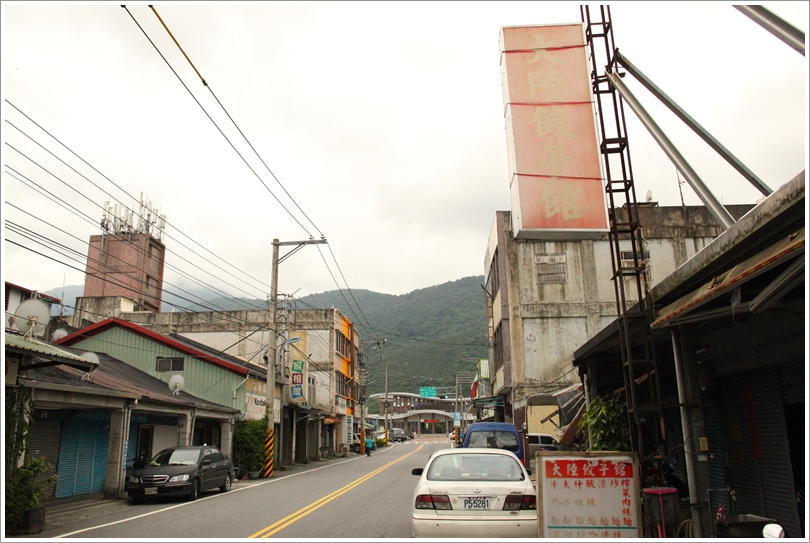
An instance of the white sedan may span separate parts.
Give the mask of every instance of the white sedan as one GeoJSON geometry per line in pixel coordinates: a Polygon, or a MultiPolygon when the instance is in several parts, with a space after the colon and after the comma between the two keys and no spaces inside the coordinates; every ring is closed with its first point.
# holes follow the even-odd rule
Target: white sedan
{"type": "Polygon", "coordinates": [[[528,471],[512,452],[499,449],[469,448],[440,449],[430,457],[425,467],[412,469],[412,474],[420,476],[414,492],[412,511],[412,535],[416,538],[438,537],[487,538],[515,537],[520,538],[535,538],[539,536],[535,489],[528,471]]]}

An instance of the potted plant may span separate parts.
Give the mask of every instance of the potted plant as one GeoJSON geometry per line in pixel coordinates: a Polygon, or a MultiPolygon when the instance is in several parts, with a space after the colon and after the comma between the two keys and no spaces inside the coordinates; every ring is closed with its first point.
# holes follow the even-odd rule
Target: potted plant
{"type": "Polygon", "coordinates": [[[5,481],[5,517],[7,530],[12,533],[21,531],[28,534],[41,532],[44,526],[45,510],[41,505],[41,499],[47,487],[55,483],[58,476],[54,472],[53,466],[40,456],[26,458],[22,465],[14,467],[6,472],[5,481]]]}

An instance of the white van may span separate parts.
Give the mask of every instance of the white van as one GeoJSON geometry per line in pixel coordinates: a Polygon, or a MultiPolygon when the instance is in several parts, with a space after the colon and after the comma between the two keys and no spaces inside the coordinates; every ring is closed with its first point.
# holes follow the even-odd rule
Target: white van
{"type": "Polygon", "coordinates": [[[561,444],[551,434],[532,433],[528,434],[529,451],[532,459],[537,451],[556,451],[561,449],[561,444]]]}

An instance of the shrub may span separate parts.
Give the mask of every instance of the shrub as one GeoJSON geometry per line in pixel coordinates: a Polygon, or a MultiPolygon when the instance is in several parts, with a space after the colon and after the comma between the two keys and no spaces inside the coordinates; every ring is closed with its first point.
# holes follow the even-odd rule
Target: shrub
{"type": "Polygon", "coordinates": [[[39,508],[41,504],[41,499],[47,486],[55,483],[57,479],[53,465],[47,462],[43,456],[29,458],[20,466],[12,468],[6,472],[5,483],[5,516],[6,526],[11,525],[22,520],[25,512],[29,510],[39,508]]]}
{"type": "Polygon", "coordinates": [[[267,416],[259,420],[246,420],[238,421],[235,425],[233,439],[233,464],[247,471],[256,471],[262,469],[264,465],[265,455],[264,442],[268,421],[267,416]]]}
{"type": "Polygon", "coordinates": [[[589,404],[578,423],[578,428],[588,436],[588,450],[595,451],[618,451],[627,452],[631,450],[630,438],[625,401],[617,395],[596,397],[589,404]]]}

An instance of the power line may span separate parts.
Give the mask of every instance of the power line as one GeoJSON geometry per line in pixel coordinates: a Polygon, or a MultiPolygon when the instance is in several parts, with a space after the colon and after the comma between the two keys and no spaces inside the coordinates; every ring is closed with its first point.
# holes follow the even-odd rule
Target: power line
{"type": "Polygon", "coordinates": [[[178,80],[183,86],[227,142],[254,175],[265,188],[294,221],[311,237],[313,236],[307,229],[290,211],[267,185],[264,181],[248,162],[245,158],[210,115],[202,104],[197,99],[157,46],[126,7],[122,6],[127,12],[138,27],[178,80]]]}

